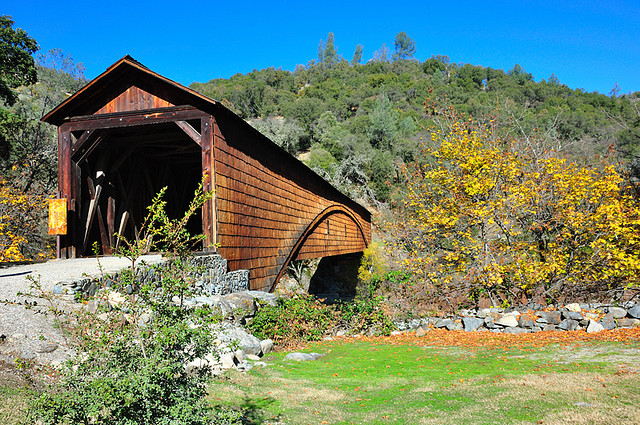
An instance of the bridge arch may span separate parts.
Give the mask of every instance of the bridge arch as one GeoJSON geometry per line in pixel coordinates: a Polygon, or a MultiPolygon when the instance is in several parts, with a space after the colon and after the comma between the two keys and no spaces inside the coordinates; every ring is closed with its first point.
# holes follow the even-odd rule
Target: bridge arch
{"type": "Polygon", "coordinates": [[[364,229],[360,221],[350,210],[342,205],[335,204],[326,208],[312,220],[300,234],[296,242],[288,253],[285,260],[277,274],[270,289],[270,293],[274,291],[280,279],[293,260],[317,258],[330,255],[339,255],[343,253],[351,253],[358,249],[356,245],[363,250],[367,247],[367,237],[364,229]],[[318,252],[308,245],[315,240],[316,244],[324,235],[329,247],[325,246],[318,252]],[[344,224],[344,235],[331,234],[331,229],[339,232],[344,224]],[[331,218],[339,218],[343,219],[334,220],[331,223],[331,218]],[[322,253],[322,255],[316,255],[315,252],[322,253]],[[334,254],[326,254],[331,251],[334,254]]]}

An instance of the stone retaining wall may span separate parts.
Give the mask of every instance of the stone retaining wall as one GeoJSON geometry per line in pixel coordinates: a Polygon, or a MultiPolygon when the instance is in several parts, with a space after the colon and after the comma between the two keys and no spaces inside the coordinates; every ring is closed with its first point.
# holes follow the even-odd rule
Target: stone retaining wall
{"type": "MultiPolygon", "coordinates": [[[[228,271],[227,260],[219,255],[203,255],[192,257],[190,262],[194,269],[193,275],[196,293],[209,296],[216,295],[221,295],[249,290],[249,270],[228,271]]],[[[97,289],[104,287],[110,287],[113,281],[117,280],[118,273],[97,276],[90,276],[57,282],[52,290],[54,294],[64,295],[74,298],[81,296],[87,297],[95,295],[97,289]]],[[[169,260],[165,260],[160,263],[152,265],[141,265],[139,269],[140,280],[144,283],[154,283],[158,272],[157,267],[165,267],[169,260]]]]}
{"type": "Polygon", "coordinates": [[[454,316],[441,318],[435,317],[416,319],[405,322],[397,322],[396,326],[401,331],[415,329],[419,332],[425,332],[434,328],[439,328],[452,330],[502,332],[515,334],[554,330],[566,331],[575,330],[584,330],[589,333],[596,332],[606,329],[629,328],[640,325],[640,304],[627,303],[621,306],[598,304],[571,303],[560,307],[531,305],[513,309],[491,308],[476,310],[465,310],[454,316]]]}

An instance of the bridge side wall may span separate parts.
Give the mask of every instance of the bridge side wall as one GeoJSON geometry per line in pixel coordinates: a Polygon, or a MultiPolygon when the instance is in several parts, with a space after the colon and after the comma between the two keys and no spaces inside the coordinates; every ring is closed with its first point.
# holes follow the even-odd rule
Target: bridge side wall
{"type": "Polygon", "coordinates": [[[339,192],[297,160],[289,156],[262,135],[232,117],[217,116],[214,125],[214,147],[217,229],[218,233],[219,253],[227,259],[231,270],[250,269],[250,289],[270,291],[276,278],[288,259],[292,259],[292,250],[302,237],[306,237],[305,242],[298,250],[297,258],[314,258],[363,251],[371,238],[370,215],[368,211],[339,192]],[[333,213],[318,221],[319,216],[328,208],[337,205],[343,208],[348,213],[333,213]],[[309,228],[316,221],[317,227],[309,228]]]}

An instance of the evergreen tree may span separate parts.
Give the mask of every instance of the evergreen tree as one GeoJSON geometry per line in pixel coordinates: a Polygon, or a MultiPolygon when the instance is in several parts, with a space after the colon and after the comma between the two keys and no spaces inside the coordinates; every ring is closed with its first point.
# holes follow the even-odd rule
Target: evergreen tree
{"type": "Polygon", "coordinates": [[[405,32],[401,32],[396,35],[395,40],[395,52],[393,56],[393,60],[411,59],[415,53],[416,49],[415,45],[415,41],[410,38],[405,32]]]}
{"type": "Polygon", "coordinates": [[[351,65],[354,66],[360,64],[361,60],[362,60],[363,46],[359,43],[356,47],[353,57],[351,61],[351,65]]]}

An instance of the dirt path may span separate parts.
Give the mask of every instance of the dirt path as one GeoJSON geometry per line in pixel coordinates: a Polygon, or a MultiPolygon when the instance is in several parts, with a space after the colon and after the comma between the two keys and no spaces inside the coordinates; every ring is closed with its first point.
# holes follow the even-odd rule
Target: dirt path
{"type": "MultiPolygon", "coordinates": [[[[31,283],[26,277],[38,279],[44,292],[51,292],[57,282],[82,277],[86,275],[98,276],[100,272],[97,258],[82,258],[81,259],[55,260],[44,263],[22,265],[0,269],[0,359],[10,363],[19,358],[45,364],[57,364],[67,358],[70,353],[66,346],[62,333],[54,325],[54,320],[44,299],[23,294],[31,293],[31,283]]],[[[113,257],[102,257],[99,262],[106,273],[115,272],[129,265],[129,260],[113,257]]],[[[79,305],[62,300],[58,300],[60,307],[67,308],[75,308],[79,305]]],[[[143,257],[145,262],[152,263],[161,260],[159,255],[143,257]]]]}

